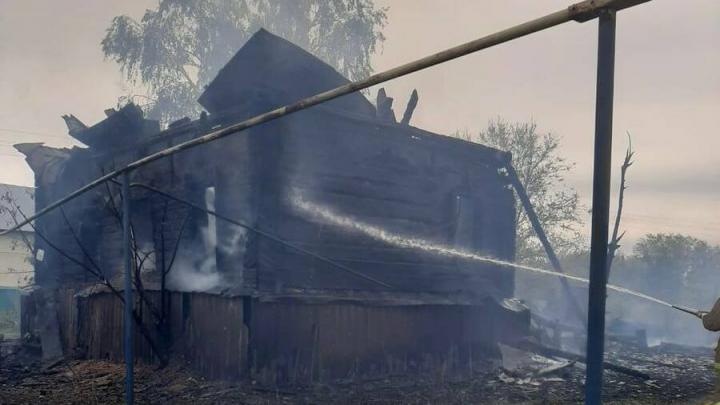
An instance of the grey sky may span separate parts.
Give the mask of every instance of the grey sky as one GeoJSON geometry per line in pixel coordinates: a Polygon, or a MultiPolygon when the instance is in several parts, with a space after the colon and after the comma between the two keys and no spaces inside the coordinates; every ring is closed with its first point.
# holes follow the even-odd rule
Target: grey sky
{"type": "MultiPolygon", "coordinates": [[[[615,167],[619,166],[626,144],[625,131],[631,131],[638,162],[631,168],[625,223],[631,241],[648,232],[682,232],[720,243],[720,164],[718,160],[720,140],[715,127],[720,108],[720,0],[658,0],[621,13],[618,20],[615,125],[615,167]]],[[[419,90],[420,100],[413,124],[445,134],[461,128],[476,131],[498,115],[510,120],[536,120],[540,128],[563,136],[563,153],[578,164],[569,181],[580,193],[589,209],[595,88],[596,23],[571,23],[386,84],[389,95],[396,98],[396,110],[402,110],[413,87],[419,90]]],[[[57,146],[70,145],[60,114],[73,113],[89,124],[102,119],[104,108],[114,105],[124,89],[116,64],[104,61],[98,44],[112,17],[122,13],[137,17],[157,4],[157,0],[97,1],[49,1],[1,0],[0,11],[0,127],[41,133],[49,136],[0,131],[1,182],[32,185],[31,173],[8,145],[13,142],[42,140],[57,146]]],[[[375,70],[382,70],[564,7],[573,1],[551,0],[375,0],[390,9],[384,51],[373,59],[375,70]]]]}

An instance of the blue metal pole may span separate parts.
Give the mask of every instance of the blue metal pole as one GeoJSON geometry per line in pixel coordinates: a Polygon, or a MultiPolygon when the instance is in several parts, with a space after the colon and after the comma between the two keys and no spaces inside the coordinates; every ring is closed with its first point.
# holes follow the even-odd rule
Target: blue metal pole
{"type": "Polygon", "coordinates": [[[589,405],[602,404],[603,369],[607,271],[607,256],[609,224],[612,130],[613,107],[615,40],[615,10],[605,9],[600,12],[599,21],[597,75],[594,165],[592,215],[591,257],[590,262],[587,350],[587,369],[585,391],[585,403],[589,405]]]}
{"type": "Polygon", "coordinates": [[[125,171],[122,175],[122,216],[123,238],[124,272],[124,353],[126,370],[125,391],[125,401],[127,405],[132,405],[134,400],[134,394],[133,389],[134,381],[133,319],[133,298],[132,275],[130,237],[130,202],[129,173],[125,171]]]}

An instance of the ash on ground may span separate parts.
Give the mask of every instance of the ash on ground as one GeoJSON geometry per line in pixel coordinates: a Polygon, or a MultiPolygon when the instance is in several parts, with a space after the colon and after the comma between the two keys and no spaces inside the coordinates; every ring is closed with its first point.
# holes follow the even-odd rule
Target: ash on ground
{"type": "MultiPolygon", "coordinates": [[[[584,365],[580,362],[503,347],[504,361],[483,371],[468,372],[463,375],[446,376],[440,371],[433,375],[413,376],[397,375],[368,380],[343,380],[303,387],[268,387],[249,382],[237,383],[209,381],[197,376],[181,364],[174,364],[161,370],[148,365],[136,364],[135,393],[137,403],[212,404],[234,403],[253,404],[435,404],[549,404],[582,403],[583,397],[584,365]]],[[[650,348],[641,348],[609,342],[607,359],[614,364],[647,374],[648,379],[606,370],[604,396],[606,403],[641,404],[708,404],[717,402],[720,398],[715,392],[716,377],[710,349],[694,348],[665,344],[650,348]]],[[[0,364],[0,404],[100,404],[123,403],[124,368],[122,364],[85,360],[65,360],[42,364],[33,348],[16,341],[2,343],[3,354],[0,364]]]]}

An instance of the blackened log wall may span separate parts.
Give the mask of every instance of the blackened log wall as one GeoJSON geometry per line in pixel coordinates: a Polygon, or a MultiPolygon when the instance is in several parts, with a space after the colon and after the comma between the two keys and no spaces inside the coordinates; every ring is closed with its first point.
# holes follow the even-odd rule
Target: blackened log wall
{"type": "MultiPolygon", "coordinates": [[[[483,254],[508,261],[514,258],[515,218],[513,196],[499,170],[509,159],[509,155],[493,149],[399,124],[382,124],[370,119],[318,106],[211,144],[204,145],[155,162],[134,172],[130,181],[149,184],[204,206],[206,188],[216,188],[215,210],[388,283],[400,291],[464,291],[501,298],[513,295],[513,272],[478,262],[470,262],[379,239],[359,229],[345,229],[327,218],[299,208],[292,198],[296,197],[325,213],[332,212],[344,221],[356,221],[395,236],[483,254]]],[[[270,240],[218,220],[216,262],[230,285],[248,290],[275,292],[296,288],[358,290],[372,290],[380,287],[270,240]]],[[[238,117],[217,115],[160,133],[141,144],[102,153],[90,150],[78,151],[69,159],[59,181],[45,185],[44,200],[51,201],[97,176],[142,156],[199,135],[238,117]]],[[[91,256],[110,280],[122,268],[119,220],[111,210],[119,204],[118,186],[111,184],[72,202],[66,209],[91,256]]],[[[140,243],[154,246],[156,262],[165,254],[166,265],[188,208],[135,188],[133,192],[133,219],[140,243]]],[[[67,227],[56,213],[43,221],[49,236],[74,257],[88,260],[69,235],[67,227]]],[[[45,266],[52,269],[53,277],[62,282],[93,282],[82,269],[53,252],[45,266]]],[[[198,245],[198,234],[207,224],[207,216],[196,212],[191,216],[180,251],[205,253],[198,245]]]]}
{"type": "MultiPolygon", "coordinates": [[[[486,147],[432,134],[406,126],[380,124],[347,114],[316,108],[263,127],[262,135],[251,139],[261,145],[259,159],[263,162],[261,191],[257,206],[258,224],[265,230],[390,284],[397,289],[407,291],[450,291],[461,290],[501,297],[513,295],[513,272],[480,263],[462,263],[456,258],[434,254],[383,240],[357,229],[348,229],[327,218],[328,211],[343,221],[356,221],[404,238],[421,240],[431,244],[475,252],[506,260],[513,260],[515,231],[513,197],[498,169],[506,163],[507,155],[486,147]],[[304,210],[292,200],[297,197],[326,216],[304,210]],[[456,236],[462,226],[470,231],[466,241],[458,241],[456,236]],[[462,211],[471,214],[464,223],[460,219],[462,211]],[[460,210],[459,200],[467,202],[460,210]]],[[[265,291],[281,290],[288,287],[358,289],[382,288],[272,241],[260,238],[258,242],[258,289],[265,291]]]]}

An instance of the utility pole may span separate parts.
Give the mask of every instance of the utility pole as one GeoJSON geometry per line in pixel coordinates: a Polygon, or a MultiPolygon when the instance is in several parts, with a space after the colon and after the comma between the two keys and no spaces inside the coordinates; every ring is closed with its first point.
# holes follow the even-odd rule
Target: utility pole
{"type": "Polygon", "coordinates": [[[603,9],[599,14],[595,133],[593,190],[592,203],[592,225],[588,313],[587,358],[587,370],[585,388],[585,402],[589,405],[601,404],[603,370],[607,272],[610,199],[612,128],[613,112],[616,11],[611,9],[603,9]]]}
{"type": "Polygon", "coordinates": [[[133,310],[133,295],[132,276],[130,236],[130,210],[131,206],[130,201],[129,172],[125,170],[122,174],[121,192],[122,194],[122,217],[123,239],[124,271],[124,353],[126,370],[125,389],[125,401],[127,405],[132,405],[134,401],[134,394],[133,390],[134,382],[134,369],[133,310]]]}

